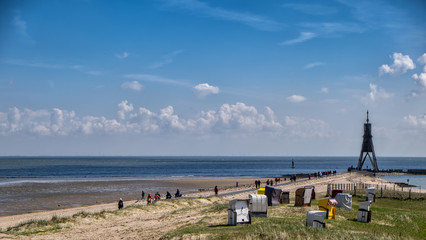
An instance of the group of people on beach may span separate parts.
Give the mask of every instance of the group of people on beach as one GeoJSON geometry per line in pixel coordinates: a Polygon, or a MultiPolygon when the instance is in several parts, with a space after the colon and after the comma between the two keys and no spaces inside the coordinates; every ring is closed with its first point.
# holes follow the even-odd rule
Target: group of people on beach
{"type": "MultiPolygon", "coordinates": [[[[155,201],[161,200],[161,194],[158,192],[157,191],[153,198],[152,196],[149,192],[146,199],[147,200],[147,204],[149,204],[153,203],[153,199],[155,201]]],[[[118,208],[121,209],[123,208],[123,201],[121,197],[118,203],[118,208]]],[[[175,194],[175,198],[177,198],[182,196],[179,189],[178,188],[175,194]]],[[[166,199],[171,199],[172,197],[172,196],[168,190],[166,194],[166,199]]],[[[143,190],[141,193],[141,198],[142,200],[145,199],[145,193],[143,190]]]]}
{"type": "MultiPolygon", "coordinates": [[[[154,201],[162,200],[161,199],[161,194],[159,192],[155,192],[157,193],[154,196],[154,201]]],[[[149,192],[147,198],[147,203],[150,204],[152,203],[152,196],[149,192]]],[[[175,198],[181,197],[182,196],[179,189],[178,188],[175,194],[175,198]]],[[[171,193],[168,190],[166,193],[166,199],[171,199],[172,197],[171,193]]],[[[145,193],[143,190],[141,196],[142,196],[142,200],[145,199],[145,193]]]]}
{"type": "MultiPolygon", "coordinates": [[[[277,177],[273,180],[274,179],[267,179],[266,184],[268,186],[273,186],[275,180],[275,185],[277,185],[281,180],[281,179],[277,177]]],[[[261,181],[259,180],[255,180],[255,184],[256,188],[260,188],[261,186],[261,181]]]]}
{"type": "MultiPolygon", "coordinates": [[[[308,174],[309,181],[312,177],[318,178],[319,177],[332,175],[336,175],[336,170],[332,171],[327,171],[321,172],[319,171],[312,174],[308,174]]],[[[281,180],[278,176],[274,179],[267,179],[266,184],[268,186],[273,186],[274,180],[276,186],[281,180]]],[[[154,196],[154,201],[157,201],[161,199],[161,195],[158,191],[154,196]]],[[[147,204],[151,204],[152,202],[152,196],[149,192],[147,198],[147,204]]],[[[290,176],[290,181],[292,182],[296,182],[297,176],[294,174],[290,176]]],[[[260,188],[261,186],[261,181],[259,180],[255,180],[255,184],[256,188],[260,188]]],[[[118,203],[118,207],[119,209],[123,208],[123,199],[122,201],[121,197],[118,203]]],[[[179,189],[178,188],[175,194],[175,198],[177,198],[182,196],[179,189]]],[[[217,185],[214,187],[214,191],[215,195],[219,195],[218,194],[219,189],[217,185]]],[[[166,199],[171,199],[172,195],[167,191],[166,195],[166,199]]],[[[143,190],[141,194],[142,200],[145,199],[145,193],[143,190]]],[[[284,178],[284,181],[286,181],[286,178],[284,178]]]]}

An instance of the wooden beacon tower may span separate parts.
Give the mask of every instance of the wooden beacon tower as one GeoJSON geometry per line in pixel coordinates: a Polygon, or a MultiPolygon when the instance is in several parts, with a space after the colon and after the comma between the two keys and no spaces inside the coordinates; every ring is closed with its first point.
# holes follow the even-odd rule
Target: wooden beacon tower
{"type": "Polygon", "coordinates": [[[370,159],[374,173],[379,171],[376,158],[372,139],[371,128],[371,123],[369,123],[369,119],[368,116],[369,112],[367,110],[367,117],[366,122],[364,125],[364,130],[363,141],[360,155],[358,163],[357,170],[362,170],[362,167],[367,157],[370,159]]]}

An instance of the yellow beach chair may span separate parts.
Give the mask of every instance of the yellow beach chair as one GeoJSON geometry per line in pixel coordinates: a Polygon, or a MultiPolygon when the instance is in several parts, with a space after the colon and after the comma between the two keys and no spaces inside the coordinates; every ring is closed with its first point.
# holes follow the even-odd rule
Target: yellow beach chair
{"type": "Polygon", "coordinates": [[[336,214],[336,210],[334,206],[333,207],[334,202],[329,200],[333,200],[336,201],[333,199],[322,199],[318,201],[318,204],[319,210],[324,211],[326,211],[326,218],[329,219],[335,219],[336,214]]]}
{"type": "Polygon", "coordinates": [[[257,194],[261,195],[265,195],[265,188],[259,188],[257,194]]]}

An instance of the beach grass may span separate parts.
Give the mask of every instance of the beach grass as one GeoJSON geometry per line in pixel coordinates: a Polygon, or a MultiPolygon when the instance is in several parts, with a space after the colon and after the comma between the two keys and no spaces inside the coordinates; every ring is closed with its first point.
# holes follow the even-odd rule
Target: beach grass
{"type": "Polygon", "coordinates": [[[366,199],[361,196],[353,196],[353,210],[337,209],[337,215],[336,219],[325,220],[326,229],[318,229],[305,226],[306,212],[317,209],[318,199],[324,198],[324,192],[317,195],[317,200],[312,200],[312,207],[294,207],[294,198],[290,204],[268,207],[268,217],[252,217],[252,223],[234,226],[227,226],[227,215],[228,201],[220,197],[198,198],[184,198],[161,201],[149,205],[131,204],[120,210],[93,212],[95,213],[81,211],[69,217],[61,217],[54,215],[50,220],[30,220],[9,228],[2,233],[17,235],[30,235],[42,233],[52,233],[70,229],[76,224],[85,224],[89,222],[104,221],[117,221],[133,214],[145,214],[142,212],[155,212],[165,208],[169,209],[167,214],[159,215],[159,220],[178,219],[178,227],[162,235],[160,239],[299,239],[426,239],[426,200],[422,197],[416,199],[378,198],[372,205],[372,221],[368,223],[360,223],[356,221],[358,204],[366,199]],[[198,216],[195,221],[187,221],[194,216],[198,216]]]}
{"type": "MultiPolygon", "coordinates": [[[[426,239],[426,201],[422,200],[378,199],[372,206],[372,221],[369,223],[361,223],[356,220],[357,211],[359,202],[366,200],[361,197],[353,197],[353,210],[347,210],[337,209],[337,215],[336,219],[325,220],[327,227],[324,229],[317,229],[305,226],[306,213],[311,210],[317,210],[317,200],[313,201],[311,207],[294,207],[291,205],[284,205],[269,207],[268,211],[269,215],[267,218],[252,218],[252,223],[233,226],[227,226],[227,214],[223,212],[223,208],[219,208],[217,212],[221,214],[219,218],[223,224],[217,224],[218,219],[204,218],[196,223],[183,226],[163,236],[162,239],[187,239],[193,237],[203,236],[204,239],[426,239]]],[[[209,210],[213,210],[216,207],[210,207],[209,210]]]]}
{"type": "Polygon", "coordinates": [[[16,235],[29,235],[41,233],[45,232],[56,231],[60,230],[65,227],[66,227],[65,224],[70,222],[71,219],[66,217],[58,217],[57,215],[53,215],[51,219],[49,220],[44,220],[32,219],[21,223],[15,226],[7,228],[7,230],[3,233],[8,233],[16,235]]]}

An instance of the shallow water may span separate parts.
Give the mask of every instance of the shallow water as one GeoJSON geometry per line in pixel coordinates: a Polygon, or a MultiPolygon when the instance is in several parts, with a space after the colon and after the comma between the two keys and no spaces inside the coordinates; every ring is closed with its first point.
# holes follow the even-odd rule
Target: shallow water
{"type": "Polygon", "coordinates": [[[411,185],[415,185],[418,188],[425,189],[426,187],[426,175],[387,175],[389,176],[385,176],[381,177],[381,178],[391,182],[406,183],[411,185]],[[409,181],[406,180],[408,179],[409,181]]]}

